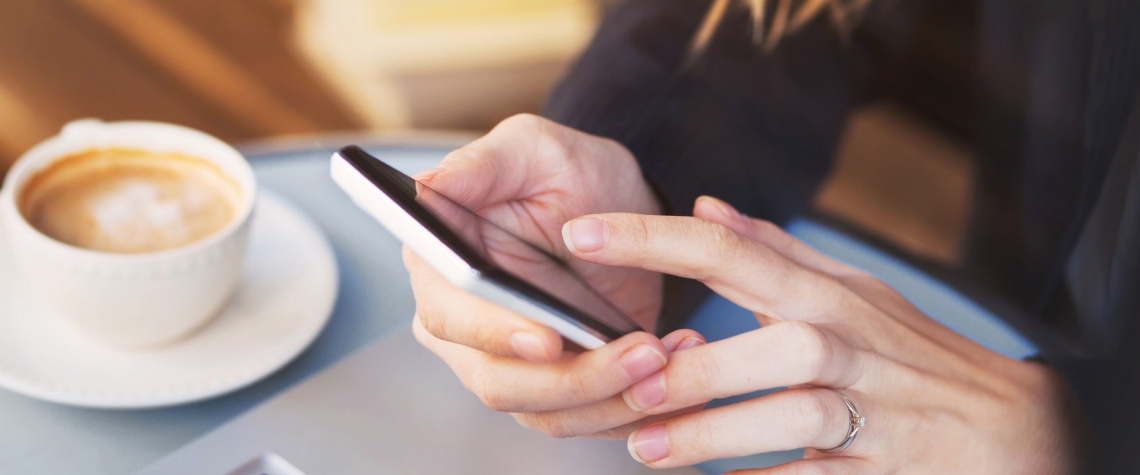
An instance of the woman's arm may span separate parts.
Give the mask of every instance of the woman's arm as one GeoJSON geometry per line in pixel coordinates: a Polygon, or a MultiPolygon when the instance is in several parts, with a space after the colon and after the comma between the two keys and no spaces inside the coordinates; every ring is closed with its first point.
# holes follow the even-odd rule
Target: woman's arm
{"type": "Polygon", "coordinates": [[[686,64],[690,41],[711,2],[696,0],[628,0],[617,7],[604,20],[593,42],[550,98],[543,115],[579,130],[617,140],[629,149],[678,215],[690,215],[695,198],[704,194],[717,194],[750,214],[780,223],[803,211],[831,165],[845,120],[852,108],[874,96],[890,78],[909,42],[916,2],[869,11],[867,20],[845,42],[823,17],[784,39],[776,50],[768,54],[752,42],[747,9],[732,8],[705,53],[686,64]]]}
{"type": "MultiPolygon", "coordinates": [[[[543,115],[571,127],[618,141],[631,151],[670,214],[690,215],[696,197],[715,194],[752,215],[781,224],[805,210],[832,164],[848,112],[888,86],[908,47],[922,1],[897,2],[870,10],[859,28],[845,41],[822,17],[787,38],[770,54],[753,43],[747,9],[732,7],[706,51],[685,66],[690,42],[711,2],[698,0],[629,0],[614,9],[602,23],[593,42],[550,98],[543,115]]],[[[703,286],[669,278],[667,293],[659,332],[671,331],[708,293],[703,286]]]]}

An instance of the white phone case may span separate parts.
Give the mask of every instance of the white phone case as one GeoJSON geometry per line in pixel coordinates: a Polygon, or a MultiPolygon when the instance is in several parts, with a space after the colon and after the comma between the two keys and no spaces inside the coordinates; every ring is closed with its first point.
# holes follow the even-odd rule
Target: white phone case
{"type": "Polygon", "coordinates": [[[551,312],[534,303],[531,299],[493,281],[483,278],[478,270],[469,265],[431,232],[405,211],[384,192],[373,184],[337,152],[331,158],[331,174],[334,181],[350,196],[357,205],[372,216],[446,279],[454,285],[555,330],[563,336],[587,349],[593,349],[603,346],[607,339],[596,331],[576,321],[551,312]]]}

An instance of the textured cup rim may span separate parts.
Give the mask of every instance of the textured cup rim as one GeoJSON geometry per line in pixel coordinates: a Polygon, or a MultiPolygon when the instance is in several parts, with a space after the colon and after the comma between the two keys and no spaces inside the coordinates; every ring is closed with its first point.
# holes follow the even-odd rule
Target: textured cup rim
{"type": "MultiPolygon", "coordinates": [[[[13,164],[0,191],[0,220],[5,213],[9,215],[6,224],[9,232],[17,232],[33,237],[37,246],[48,252],[57,253],[62,257],[109,263],[139,263],[181,258],[214,246],[236,232],[251,219],[257,199],[258,187],[250,165],[243,155],[230,145],[213,136],[191,128],[169,123],[146,121],[127,121],[105,122],[95,119],[83,119],[66,124],[58,134],[38,144],[27,151],[13,164]],[[232,164],[236,166],[224,166],[224,173],[238,183],[243,198],[235,216],[225,225],[206,237],[178,247],[142,253],[117,253],[93,250],[67,244],[44,234],[29,223],[16,206],[17,188],[21,188],[34,173],[67,156],[82,150],[115,145],[115,139],[105,138],[117,133],[128,133],[133,130],[137,132],[148,129],[181,136],[183,140],[208,144],[218,152],[215,156],[199,157],[221,165],[232,164]]],[[[157,150],[133,144],[121,144],[125,147],[153,151],[157,150]]]]}

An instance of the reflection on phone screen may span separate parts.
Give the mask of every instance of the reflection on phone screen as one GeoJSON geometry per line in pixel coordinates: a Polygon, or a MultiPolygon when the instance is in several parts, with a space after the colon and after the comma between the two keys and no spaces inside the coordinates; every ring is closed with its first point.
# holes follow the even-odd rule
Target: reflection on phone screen
{"type": "Polygon", "coordinates": [[[593,288],[565,262],[545,250],[514,235],[421,183],[402,174],[402,183],[415,192],[415,200],[435,216],[482,257],[504,271],[542,290],[581,312],[592,317],[621,334],[641,330],[640,326],[618,309],[593,288]]]}

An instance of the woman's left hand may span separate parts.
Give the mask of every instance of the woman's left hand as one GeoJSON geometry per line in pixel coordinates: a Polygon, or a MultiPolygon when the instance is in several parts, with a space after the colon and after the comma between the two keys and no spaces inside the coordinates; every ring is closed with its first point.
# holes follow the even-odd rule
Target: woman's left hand
{"type": "Polygon", "coordinates": [[[806,447],[806,459],[758,471],[765,474],[932,473],[1047,474],[1075,472],[1078,457],[1071,394],[1051,369],[1041,364],[1011,359],[990,351],[927,317],[898,293],[875,277],[826,257],[767,222],[745,217],[720,200],[704,197],[697,201],[693,218],[616,214],[584,216],[566,223],[562,234],[575,257],[594,263],[641,268],[700,280],[722,296],[754,312],[764,328],[671,354],[667,367],[626,389],[621,399],[611,399],[586,412],[533,414],[527,418],[538,426],[606,426],[606,418],[629,420],[629,410],[647,417],[644,422],[609,431],[614,436],[628,435],[632,456],[654,468],[682,466],[719,458],[806,447]],[[685,413],[709,400],[784,386],[792,389],[724,407],[685,413]],[[867,422],[849,447],[835,454],[819,451],[839,445],[846,439],[853,420],[843,398],[850,399],[867,422]],[[558,419],[578,418],[573,424],[558,419]]]}

